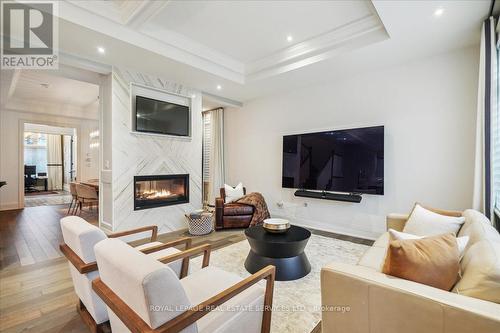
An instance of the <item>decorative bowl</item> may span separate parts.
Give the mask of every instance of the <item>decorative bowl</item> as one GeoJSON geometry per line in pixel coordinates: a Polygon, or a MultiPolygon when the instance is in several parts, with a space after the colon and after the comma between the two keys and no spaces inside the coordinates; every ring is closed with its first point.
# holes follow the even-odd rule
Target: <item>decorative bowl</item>
{"type": "Polygon", "coordinates": [[[267,232],[274,233],[285,233],[290,227],[290,223],[288,220],[279,218],[268,218],[270,219],[265,219],[263,223],[263,227],[267,232]]]}

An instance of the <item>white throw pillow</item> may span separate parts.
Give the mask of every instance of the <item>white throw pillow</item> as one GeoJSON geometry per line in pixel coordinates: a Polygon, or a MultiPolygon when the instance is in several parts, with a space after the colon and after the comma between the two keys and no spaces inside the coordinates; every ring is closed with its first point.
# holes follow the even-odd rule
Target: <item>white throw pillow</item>
{"type": "MultiPolygon", "coordinates": [[[[393,229],[389,229],[390,240],[397,240],[418,239],[424,238],[427,236],[418,236],[411,234],[397,231],[393,229]]],[[[462,258],[469,240],[469,236],[464,236],[462,237],[457,237],[456,239],[459,252],[460,256],[460,258],[462,258]]]]}
{"type": "Polygon", "coordinates": [[[405,225],[403,232],[419,236],[432,236],[450,233],[454,233],[456,235],[465,221],[465,217],[454,217],[438,214],[424,208],[418,204],[416,204],[405,225]]]}
{"type": "Polygon", "coordinates": [[[225,184],[224,185],[226,198],[225,196],[225,202],[228,203],[234,202],[243,197],[244,196],[243,185],[241,182],[234,188],[232,186],[225,184]]]}

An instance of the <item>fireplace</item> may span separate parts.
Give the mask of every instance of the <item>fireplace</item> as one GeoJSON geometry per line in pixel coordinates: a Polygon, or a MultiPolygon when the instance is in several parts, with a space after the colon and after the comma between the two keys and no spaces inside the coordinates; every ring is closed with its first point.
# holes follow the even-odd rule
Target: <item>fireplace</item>
{"type": "Polygon", "coordinates": [[[189,202],[189,174],[178,174],[176,175],[163,175],[141,176],[134,176],[134,210],[138,210],[185,203],[189,202]]]}

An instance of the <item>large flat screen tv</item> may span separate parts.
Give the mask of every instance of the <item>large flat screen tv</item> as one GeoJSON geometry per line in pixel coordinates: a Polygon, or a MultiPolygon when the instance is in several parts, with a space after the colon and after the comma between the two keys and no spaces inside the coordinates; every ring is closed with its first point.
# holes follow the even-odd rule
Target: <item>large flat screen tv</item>
{"type": "Polygon", "coordinates": [[[377,194],[382,196],[384,192],[384,126],[339,130],[283,136],[282,187],[300,189],[339,192],[377,194]]]}
{"type": "Polygon", "coordinates": [[[135,131],[140,132],[180,136],[189,136],[190,125],[190,111],[189,106],[181,105],[169,102],[157,100],[141,96],[135,96],[135,131]]]}

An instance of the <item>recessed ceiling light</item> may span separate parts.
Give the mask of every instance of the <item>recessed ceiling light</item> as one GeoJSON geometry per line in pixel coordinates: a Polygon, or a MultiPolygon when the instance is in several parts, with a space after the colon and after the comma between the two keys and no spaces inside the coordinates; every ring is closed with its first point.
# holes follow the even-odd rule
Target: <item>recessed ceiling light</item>
{"type": "Polygon", "coordinates": [[[221,90],[222,89],[221,85],[217,85],[216,88],[217,90],[221,90]]]}
{"type": "Polygon", "coordinates": [[[289,42],[293,41],[293,37],[290,35],[287,36],[287,41],[289,42]]]}
{"type": "Polygon", "coordinates": [[[191,98],[195,99],[193,98],[196,98],[196,96],[197,95],[193,94],[192,93],[191,98]]]}
{"type": "Polygon", "coordinates": [[[105,49],[102,47],[97,47],[97,51],[101,54],[104,54],[105,53],[105,49]]]}
{"type": "Polygon", "coordinates": [[[435,17],[439,17],[443,15],[444,11],[444,8],[439,8],[434,11],[434,15],[435,17]]]}

